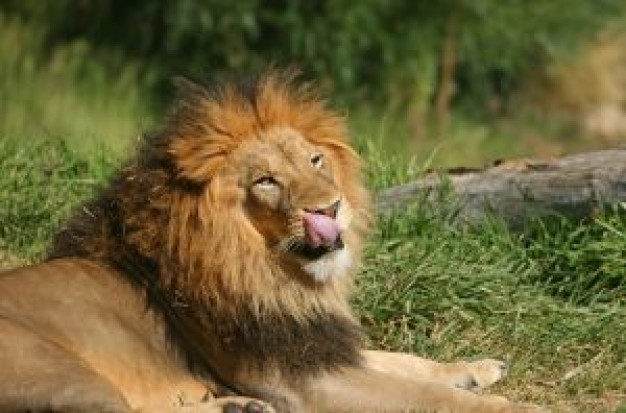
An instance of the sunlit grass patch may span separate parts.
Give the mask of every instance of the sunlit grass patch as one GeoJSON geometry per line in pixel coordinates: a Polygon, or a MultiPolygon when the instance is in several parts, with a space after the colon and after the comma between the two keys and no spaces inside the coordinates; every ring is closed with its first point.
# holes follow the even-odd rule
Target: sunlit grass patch
{"type": "Polygon", "coordinates": [[[92,195],[95,189],[101,185],[113,168],[114,157],[104,147],[92,146],[88,155],[71,149],[65,140],[35,140],[26,145],[9,140],[0,140],[0,163],[2,167],[2,176],[0,180],[0,251],[29,260],[35,259],[44,253],[49,239],[60,222],[67,217],[76,204],[92,195]]]}

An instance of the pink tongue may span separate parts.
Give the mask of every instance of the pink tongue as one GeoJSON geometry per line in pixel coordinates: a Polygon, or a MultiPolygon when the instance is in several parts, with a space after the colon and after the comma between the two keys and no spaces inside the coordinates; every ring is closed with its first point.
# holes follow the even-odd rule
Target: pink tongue
{"type": "Polygon", "coordinates": [[[307,213],[304,217],[304,221],[307,238],[313,247],[318,247],[322,245],[328,247],[332,247],[339,236],[340,231],[336,220],[325,215],[314,213],[307,213]]]}

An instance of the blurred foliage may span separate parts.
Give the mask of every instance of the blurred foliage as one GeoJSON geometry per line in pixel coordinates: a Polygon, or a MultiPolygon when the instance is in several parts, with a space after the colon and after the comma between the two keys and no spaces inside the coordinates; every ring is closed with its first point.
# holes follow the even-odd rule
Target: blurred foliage
{"type": "Polygon", "coordinates": [[[110,149],[121,152],[128,148],[141,129],[150,124],[154,110],[148,93],[140,83],[140,65],[120,62],[118,70],[113,73],[95,57],[85,41],[78,41],[42,53],[43,33],[37,26],[25,24],[14,17],[5,16],[0,11],[0,140],[9,139],[31,144],[36,140],[63,139],[69,141],[74,149],[88,149],[96,141],[110,149]]]}
{"type": "MultiPolygon", "coordinates": [[[[239,72],[261,71],[271,63],[282,66],[295,64],[309,76],[331,85],[337,95],[351,99],[387,99],[392,96],[395,102],[422,108],[429,105],[436,91],[443,41],[452,35],[459,55],[455,74],[457,95],[480,100],[491,94],[506,95],[516,88],[520,73],[539,66],[552,55],[570,50],[610,20],[626,16],[626,3],[622,0],[444,0],[436,2],[424,0],[275,0],[271,1],[251,0],[230,1],[218,0],[136,0],[57,0],[53,2],[34,0],[5,0],[0,6],[5,13],[40,22],[46,29],[45,38],[49,46],[81,40],[108,55],[141,62],[146,78],[158,85],[175,73],[203,77],[239,72]]],[[[114,66],[118,58],[107,59],[114,66]]]]}

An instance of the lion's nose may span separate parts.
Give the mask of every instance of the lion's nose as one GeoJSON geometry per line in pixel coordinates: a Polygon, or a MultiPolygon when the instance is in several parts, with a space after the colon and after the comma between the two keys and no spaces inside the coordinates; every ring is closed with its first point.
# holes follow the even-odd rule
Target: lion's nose
{"type": "Polygon", "coordinates": [[[334,219],[337,217],[337,214],[340,206],[341,200],[338,200],[332,204],[328,207],[315,210],[312,210],[304,209],[308,212],[323,215],[325,215],[334,219]]]}

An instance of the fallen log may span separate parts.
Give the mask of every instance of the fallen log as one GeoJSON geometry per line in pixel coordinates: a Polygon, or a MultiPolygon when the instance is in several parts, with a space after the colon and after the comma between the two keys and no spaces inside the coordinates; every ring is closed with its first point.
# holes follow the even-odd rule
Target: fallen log
{"type": "Polygon", "coordinates": [[[380,191],[377,197],[377,206],[380,213],[387,214],[416,202],[436,203],[445,200],[453,203],[452,207],[459,221],[467,223],[480,223],[490,216],[500,217],[512,227],[522,226],[532,219],[556,214],[576,219],[587,217],[606,205],[626,202],[626,147],[577,154],[550,160],[528,160],[497,162],[488,167],[478,169],[458,168],[431,172],[419,180],[380,191]]]}

